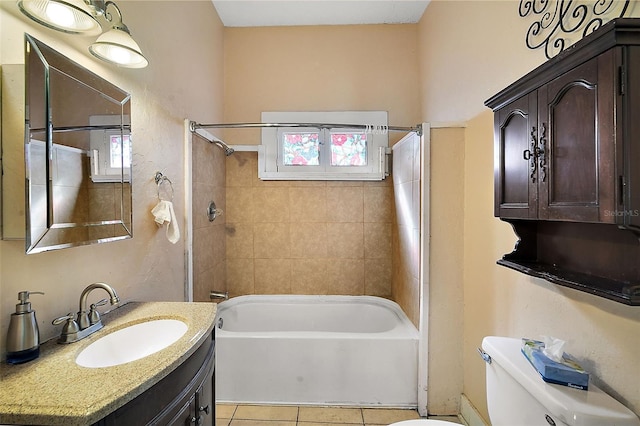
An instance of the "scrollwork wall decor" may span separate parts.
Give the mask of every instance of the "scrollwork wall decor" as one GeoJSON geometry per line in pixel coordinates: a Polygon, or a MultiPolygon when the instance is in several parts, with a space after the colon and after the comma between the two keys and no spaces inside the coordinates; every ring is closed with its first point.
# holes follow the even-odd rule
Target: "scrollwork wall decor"
{"type": "Polygon", "coordinates": [[[591,33],[612,19],[624,16],[631,0],[597,0],[585,1],[563,0],[520,0],[519,15],[524,18],[531,16],[536,19],[528,29],[526,36],[526,44],[529,49],[536,49],[544,47],[546,57],[549,59],[565,49],[579,39],[591,33]]]}

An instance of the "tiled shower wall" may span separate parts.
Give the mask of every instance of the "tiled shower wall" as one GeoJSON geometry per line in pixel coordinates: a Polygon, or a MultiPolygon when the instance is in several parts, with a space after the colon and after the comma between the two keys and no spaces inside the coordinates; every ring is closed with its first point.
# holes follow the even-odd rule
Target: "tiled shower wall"
{"type": "Polygon", "coordinates": [[[392,270],[392,240],[394,216],[392,179],[379,182],[285,181],[262,181],[257,178],[257,152],[237,152],[226,159],[226,201],[225,224],[227,266],[226,271],[227,285],[230,296],[250,294],[329,294],[391,296],[392,270]]]}
{"type": "Polygon", "coordinates": [[[193,239],[193,301],[210,301],[209,294],[210,290],[226,291],[226,267],[225,228],[226,211],[225,166],[225,156],[223,150],[200,137],[194,133],[192,141],[193,239]],[[223,210],[223,215],[210,222],[207,216],[207,208],[210,201],[214,201],[217,207],[223,210]]]}
{"type": "Polygon", "coordinates": [[[396,230],[394,234],[394,248],[393,293],[394,299],[417,327],[419,327],[420,305],[420,293],[421,231],[421,193],[422,189],[421,170],[422,153],[420,143],[420,137],[415,134],[411,134],[393,146],[393,179],[395,203],[398,207],[396,230]]]}

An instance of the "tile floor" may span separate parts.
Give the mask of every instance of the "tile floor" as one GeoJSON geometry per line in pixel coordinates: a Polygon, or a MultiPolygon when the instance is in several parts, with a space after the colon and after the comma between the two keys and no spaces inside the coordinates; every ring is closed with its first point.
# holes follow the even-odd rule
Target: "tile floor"
{"type": "MultiPolygon", "coordinates": [[[[308,406],[273,406],[216,404],[216,426],[351,426],[355,425],[370,426],[387,425],[394,422],[420,418],[416,410],[367,408],[312,407],[308,406]]],[[[454,416],[441,416],[432,418],[464,424],[461,420],[454,416]]]]}

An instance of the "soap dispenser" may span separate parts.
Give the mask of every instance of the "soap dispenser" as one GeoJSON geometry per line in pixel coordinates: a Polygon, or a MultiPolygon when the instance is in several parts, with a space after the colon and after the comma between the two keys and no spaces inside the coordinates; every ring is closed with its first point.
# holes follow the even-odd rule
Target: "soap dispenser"
{"type": "Polygon", "coordinates": [[[7,338],[7,351],[6,362],[10,364],[20,364],[34,359],[39,356],[39,331],[35,313],[31,308],[31,304],[28,297],[33,294],[45,294],[42,292],[35,292],[23,291],[18,293],[18,298],[20,303],[16,305],[16,312],[11,315],[7,338]]]}

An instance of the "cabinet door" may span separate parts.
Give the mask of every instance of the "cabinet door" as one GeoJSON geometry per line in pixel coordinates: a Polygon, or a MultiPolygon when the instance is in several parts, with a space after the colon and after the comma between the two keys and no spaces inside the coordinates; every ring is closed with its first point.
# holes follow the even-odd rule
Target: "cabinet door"
{"type": "Polygon", "coordinates": [[[537,147],[536,124],[537,111],[535,94],[530,94],[512,102],[494,113],[494,148],[495,216],[506,218],[524,219],[537,217],[537,163],[535,159],[535,148],[537,147]]]}
{"type": "Polygon", "coordinates": [[[615,223],[615,187],[616,183],[615,168],[615,105],[617,93],[615,77],[618,67],[613,50],[609,50],[538,89],[538,135],[539,219],[615,223]]]}
{"type": "Polygon", "coordinates": [[[623,120],[626,133],[624,137],[624,172],[619,172],[621,195],[624,204],[617,213],[618,223],[635,230],[640,230],[640,121],[640,75],[640,46],[627,46],[624,51],[625,65],[624,116],[623,120]]]}
{"type": "Polygon", "coordinates": [[[213,375],[209,374],[207,379],[201,386],[196,393],[195,406],[197,412],[196,416],[198,419],[197,424],[199,425],[214,426],[215,422],[215,407],[213,398],[213,375]]]}

